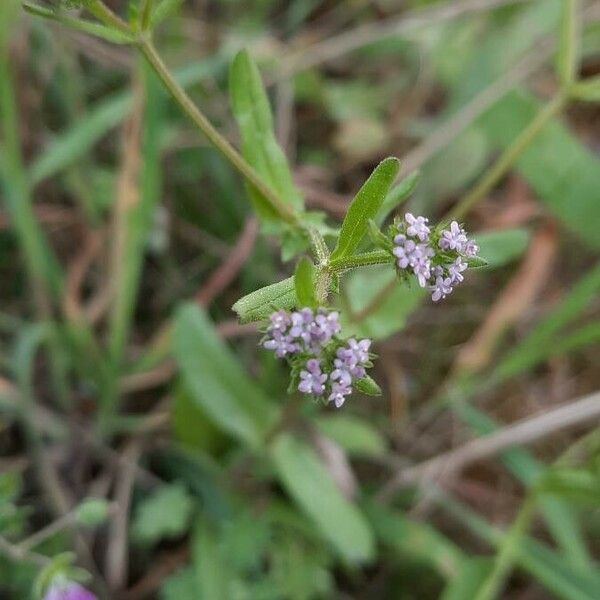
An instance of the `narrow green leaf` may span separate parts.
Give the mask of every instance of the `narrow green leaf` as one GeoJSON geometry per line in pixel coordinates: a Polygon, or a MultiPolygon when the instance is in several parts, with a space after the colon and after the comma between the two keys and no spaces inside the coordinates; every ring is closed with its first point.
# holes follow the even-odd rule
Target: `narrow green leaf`
{"type": "Polygon", "coordinates": [[[150,23],[152,30],[159,25],[159,24],[178,10],[183,2],[183,0],[162,0],[156,7],[151,16],[150,23]]]}
{"type": "Polygon", "coordinates": [[[233,355],[218,337],[211,322],[197,306],[189,304],[180,309],[176,315],[173,348],[176,361],[186,384],[194,399],[220,428],[252,447],[259,447],[275,417],[275,409],[259,388],[251,381],[233,355]]]}
{"type": "Polygon", "coordinates": [[[420,180],[421,176],[420,172],[417,170],[411,173],[389,191],[385,198],[381,207],[377,214],[376,219],[377,224],[381,224],[388,217],[391,212],[395,210],[410,197],[420,180]]]}
{"type": "Polygon", "coordinates": [[[490,572],[491,566],[489,559],[479,558],[469,558],[462,561],[457,575],[451,579],[444,590],[440,600],[464,600],[474,598],[477,592],[490,572]]]}
{"type": "Polygon", "coordinates": [[[489,266],[489,262],[485,259],[481,257],[477,256],[478,257],[471,257],[467,259],[467,263],[470,268],[482,268],[487,267],[489,266]]]}
{"type": "Polygon", "coordinates": [[[295,307],[298,302],[296,295],[294,276],[284,280],[257,290],[245,296],[239,300],[233,305],[232,309],[236,312],[241,323],[247,323],[266,319],[273,312],[277,310],[289,310],[295,307]]]}
{"type": "Polygon", "coordinates": [[[560,39],[557,57],[557,72],[562,85],[566,87],[570,86],[575,79],[577,74],[579,58],[579,38],[578,15],[579,4],[578,0],[562,0],[562,11],[560,27],[560,39]]]}
{"type": "Polygon", "coordinates": [[[493,375],[504,379],[511,377],[527,369],[543,360],[556,350],[556,343],[564,340],[564,336],[559,335],[561,331],[581,314],[597,296],[600,291],[600,262],[583,277],[582,277],[555,309],[548,314],[522,342],[502,359],[498,362],[493,375]]]}
{"type": "Polygon", "coordinates": [[[298,263],[295,271],[294,280],[295,291],[299,306],[314,308],[318,305],[315,293],[316,278],[315,267],[311,260],[307,257],[302,257],[298,263]]]}
{"type": "Polygon", "coordinates": [[[34,16],[40,17],[56,21],[71,29],[77,30],[94,36],[116,44],[132,44],[136,40],[131,36],[98,23],[72,17],[50,9],[34,4],[25,1],[22,5],[25,11],[34,16]]]}
{"type": "Polygon", "coordinates": [[[309,446],[289,434],[280,434],[272,445],[271,453],[278,476],[286,489],[299,505],[317,524],[321,532],[343,558],[349,562],[357,562],[372,559],[374,551],[374,544],[371,530],[362,513],[342,495],[316,454],[309,446]]]}
{"type": "Polygon", "coordinates": [[[382,393],[380,386],[368,375],[363,378],[356,381],[353,385],[356,390],[364,394],[372,396],[380,396],[382,393]]]}
{"type": "Polygon", "coordinates": [[[352,255],[359,246],[368,229],[368,224],[370,220],[374,219],[378,212],[399,171],[400,163],[396,158],[390,157],[381,162],[363,185],[352,202],[344,219],[337,244],[331,255],[331,260],[342,258],[352,255]]]}
{"type": "MultiPolygon", "coordinates": [[[[303,200],[294,184],[290,169],[285,156],[276,139],[273,129],[273,122],[268,99],[262,83],[259,71],[247,51],[243,50],[237,54],[232,63],[230,71],[229,85],[232,108],[241,133],[244,157],[279,195],[282,200],[298,210],[303,210],[303,200]]],[[[257,211],[263,220],[273,223],[280,220],[270,205],[255,189],[248,186],[249,193],[257,211]]]]}
{"type": "Polygon", "coordinates": [[[196,597],[203,599],[218,600],[229,600],[232,596],[231,586],[234,574],[230,573],[220,545],[220,540],[213,526],[201,517],[195,526],[192,543],[193,563],[196,585],[196,597]]]}
{"type": "Polygon", "coordinates": [[[401,559],[417,560],[430,566],[446,579],[452,579],[459,571],[463,562],[466,558],[461,549],[434,528],[426,523],[411,519],[397,509],[393,511],[385,506],[369,502],[364,508],[375,533],[382,543],[396,552],[401,559]]]}

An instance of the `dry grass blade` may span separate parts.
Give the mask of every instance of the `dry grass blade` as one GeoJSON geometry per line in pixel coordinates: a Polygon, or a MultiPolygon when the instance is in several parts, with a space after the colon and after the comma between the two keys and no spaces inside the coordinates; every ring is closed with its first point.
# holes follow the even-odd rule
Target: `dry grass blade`
{"type": "Polygon", "coordinates": [[[600,416],[600,391],[565,404],[551,411],[525,419],[487,436],[475,439],[456,449],[399,472],[387,483],[378,496],[382,500],[387,500],[400,488],[404,486],[418,484],[440,477],[448,478],[473,463],[494,456],[511,447],[528,444],[557,432],[576,426],[585,424],[593,426],[597,424],[597,420],[600,416]]]}

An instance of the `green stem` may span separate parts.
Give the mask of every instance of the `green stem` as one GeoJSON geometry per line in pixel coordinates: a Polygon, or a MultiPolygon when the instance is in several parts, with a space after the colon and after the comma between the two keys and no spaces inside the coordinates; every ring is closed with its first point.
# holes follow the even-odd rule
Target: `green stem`
{"type": "Polygon", "coordinates": [[[100,0],[92,0],[86,4],[86,9],[98,19],[108,26],[114,28],[123,33],[130,34],[132,33],[131,29],[128,23],[122,19],[117,15],[100,0]]]}
{"type": "Polygon", "coordinates": [[[393,262],[393,258],[388,252],[381,250],[376,250],[339,259],[332,260],[329,264],[330,270],[337,273],[355,268],[383,264],[388,264],[393,262]]]}
{"type": "Polygon", "coordinates": [[[518,553],[518,547],[528,530],[535,514],[536,502],[536,495],[529,495],[524,501],[518,514],[510,529],[501,542],[501,546],[500,550],[496,556],[492,570],[479,590],[474,600],[493,600],[498,597],[502,587],[512,568],[518,553]]]}
{"type": "Polygon", "coordinates": [[[209,140],[245,178],[267,201],[283,220],[291,224],[299,225],[299,218],[295,211],[283,202],[272,188],[268,186],[256,171],[228,141],[217,131],[173,77],[157,52],[151,41],[147,38],[142,38],[138,46],[171,95],[184,111],[209,140]]]}
{"type": "Polygon", "coordinates": [[[481,178],[474,187],[447,215],[447,220],[461,220],[471,209],[476,204],[481,200],[491,191],[543,129],[551,119],[561,111],[566,101],[566,95],[559,93],[545,105],[527,127],[502,154],[495,163],[481,178]]]}

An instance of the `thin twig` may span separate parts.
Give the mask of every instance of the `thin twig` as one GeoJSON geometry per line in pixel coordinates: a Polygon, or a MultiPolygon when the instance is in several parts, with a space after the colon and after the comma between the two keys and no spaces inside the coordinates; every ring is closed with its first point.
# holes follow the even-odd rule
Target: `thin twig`
{"type": "Polygon", "coordinates": [[[111,589],[116,590],[122,589],[127,581],[128,566],[127,553],[129,511],[135,477],[136,466],[141,453],[141,446],[139,441],[132,441],[123,454],[126,460],[119,478],[115,495],[115,501],[117,508],[117,513],[111,524],[106,550],[106,579],[111,589]]]}
{"type": "Polygon", "coordinates": [[[563,430],[583,424],[595,425],[600,415],[600,391],[565,404],[551,411],[525,419],[487,436],[475,439],[458,448],[401,471],[396,474],[378,493],[378,500],[388,501],[398,489],[407,486],[424,483],[438,477],[454,475],[472,463],[491,457],[511,447],[528,444],[563,430]]]}

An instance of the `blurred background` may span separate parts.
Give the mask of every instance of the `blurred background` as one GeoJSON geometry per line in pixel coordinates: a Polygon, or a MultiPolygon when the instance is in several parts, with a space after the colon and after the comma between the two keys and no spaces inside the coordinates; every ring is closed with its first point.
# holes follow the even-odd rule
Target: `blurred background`
{"type": "MultiPolygon", "coordinates": [[[[101,598],[132,600],[485,599],[600,599],[600,430],[600,262],[600,6],[600,2],[480,0],[247,0],[166,0],[154,38],[159,54],[214,126],[238,148],[240,140],[228,93],[228,68],[237,51],[246,47],[260,68],[272,107],[275,136],[292,166],[294,180],[309,209],[324,212],[331,227],[339,224],[351,199],[378,162],[388,154],[401,158],[403,176],[421,175],[405,209],[437,221],[458,205],[467,230],[476,236],[489,267],[470,271],[466,282],[443,303],[434,304],[417,289],[398,285],[387,269],[368,268],[347,276],[338,302],[346,333],[372,337],[382,397],[352,396],[341,411],[287,395],[287,369],[261,348],[256,325],[240,325],[230,307],[241,296],[291,275],[293,250],[261,231],[242,179],[182,113],[136,50],[26,13],[6,0],[0,12],[0,599],[26,599],[52,570],[89,575],[86,585],[101,598]],[[572,58],[579,87],[568,78],[572,58]]],[[[125,19],[138,15],[138,0],[110,0],[109,6],[125,19]]],[[[76,6],[63,15],[90,17],[76,6]]]]}

